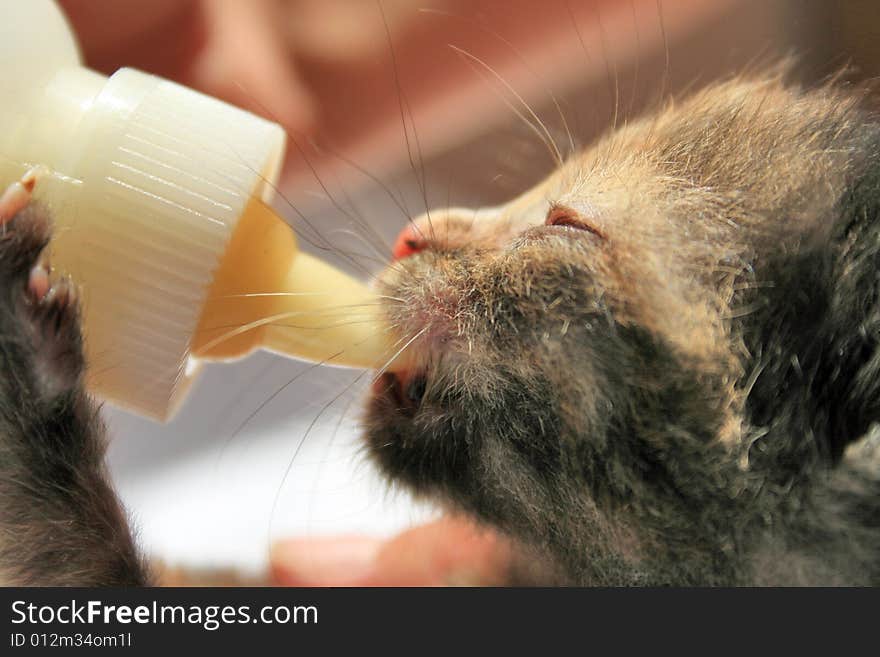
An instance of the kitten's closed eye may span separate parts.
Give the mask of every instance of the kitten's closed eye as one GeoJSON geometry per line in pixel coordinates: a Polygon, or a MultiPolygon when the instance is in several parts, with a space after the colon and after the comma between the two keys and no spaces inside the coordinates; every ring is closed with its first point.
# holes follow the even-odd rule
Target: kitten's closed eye
{"type": "Polygon", "coordinates": [[[605,234],[586,217],[580,213],[570,208],[560,205],[553,205],[546,216],[545,225],[550,226],[557,226],[586,231],[594,235],[603,240],[607,239],[605,234]]]}

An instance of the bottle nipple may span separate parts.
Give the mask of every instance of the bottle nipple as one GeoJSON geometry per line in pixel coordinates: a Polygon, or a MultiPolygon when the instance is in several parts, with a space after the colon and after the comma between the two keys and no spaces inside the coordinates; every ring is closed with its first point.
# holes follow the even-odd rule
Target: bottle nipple
{"type": "Polygon", "coordinates": [[[259,348],[319,363],[353,367],[376,368],[384,366],[393,354],[381,325],[378,295],[363,283],[339,271],[317,258],[299,250],[293,231],[267,204],[253,197],[241,217],[215,275],[191,345],[191,355],[204,360],[228,360],[240,358],[259,348]]]}

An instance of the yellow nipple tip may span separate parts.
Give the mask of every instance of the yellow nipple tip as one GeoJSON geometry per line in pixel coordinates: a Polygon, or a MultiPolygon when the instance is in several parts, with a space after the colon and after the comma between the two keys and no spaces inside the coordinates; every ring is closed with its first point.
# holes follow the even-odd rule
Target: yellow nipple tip
{"type": "MultiPolygon", "coordinates": [[[[254,198],[242,216],[216,274],[192,344],[192,354],[201,359],[228,360],[240,358],[258,348],[313,362],[360,368],[380,368],[391,364],[394,340],[381,318],[381,299],[369,286],[341,272],[318,258],[299,251],[292,229],[268,205],[254,198]]],[[[404,353],[392,360],[398,367],[404,353]]]]}

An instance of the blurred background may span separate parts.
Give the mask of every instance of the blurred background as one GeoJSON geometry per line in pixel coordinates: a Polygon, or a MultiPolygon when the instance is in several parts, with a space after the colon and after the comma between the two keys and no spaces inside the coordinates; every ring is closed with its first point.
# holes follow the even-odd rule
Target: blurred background
{"type": "MultiPolygon", "coordinates": [[[[880,68],[880,12],[873,0],[192,0],[68,0],[63,3],[81,39],[89,65],[109,73],[125,64],[172,78],[283,123],[291,135],[289,154],[276,206],[296,230],[306,251],[320,233],[339,249],[321,256],[359,276],[379,270],[389,256],[389,245],[410,216],[439,205],[489,206],[516,196],[553,167],[548,148],[537,136],[541,124],[565,153],[656,105],[665,94],[676,94],[792,56],[792,77],[809,84],[846,68],[846,79],[870,79],[880,68]]],[[[106,415],[112,431],[110,462],[113,476],[149,550],[171,563],[207,567],[229,566],[257,573],[265,567],[272,539],[340,533],[387,535],[436,515],[438,511],[391,488],[374,473],[358,442],[359,408],[370,374],[287,361],[262,353],[235,364],[208,366],[186,405],[171,423],[162,426],[107,406],[106,415]]]]}

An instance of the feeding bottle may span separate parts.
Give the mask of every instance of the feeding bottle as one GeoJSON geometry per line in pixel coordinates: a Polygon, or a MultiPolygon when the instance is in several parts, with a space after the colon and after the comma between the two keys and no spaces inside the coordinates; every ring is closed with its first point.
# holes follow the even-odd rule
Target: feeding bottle
{"type": "Polygon", "coordinates": [[[35,200],[47,206],[55,224],[49,259],[56,270],[71,276],[81,287],[89,388],[98,395],[143,415],[167,420],[184,396],[204,360],[236,359],[260,347],[312,361],[375,368],[388,353],[375,322],[368,319],[376,297],[368,287],[298,249],[292,230],[268,206],[285,149],[285,133],[278,125],[168,81],[129,68],[108,77],[85,68],[65,17],[52,0],[6,1],[0,28],[0,72],[5,96],[0,108],[0,183],[5,187],[35,165],[45,171],[36,184],[35,200]],[[348,311],[360,321],[344,321],[348,311]]]}

